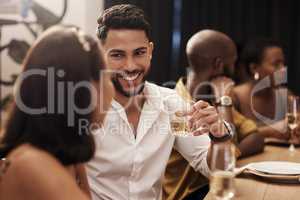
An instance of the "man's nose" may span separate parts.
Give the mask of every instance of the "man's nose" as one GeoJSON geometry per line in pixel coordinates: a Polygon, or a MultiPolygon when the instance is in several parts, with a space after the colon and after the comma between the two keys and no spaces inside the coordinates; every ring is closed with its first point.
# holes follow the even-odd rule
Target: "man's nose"
{"type": "Polygon", "coordinates": [[[138,68],[137,67],[135,60],[131,57],[128,57],[126,60],[125,67],[127,71],[132,71],[138,68]]]}

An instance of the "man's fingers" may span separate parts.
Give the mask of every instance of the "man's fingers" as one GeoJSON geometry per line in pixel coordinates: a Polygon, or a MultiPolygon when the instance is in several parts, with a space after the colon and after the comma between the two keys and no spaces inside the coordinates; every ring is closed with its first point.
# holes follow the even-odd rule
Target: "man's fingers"
{"type": "Polygon", "coordinates": [[[213,124],[219,121],[219,114],[217,113],[210,115],[202,119],[201,121],[203,121],[203,123],[209,124],[213,124]]]}
{"type": "Polygon", "coordinates": [[[210,115],[212,115],[216,113],[216,109],[212,106],[209,106],[205,108],[197,111],[193,113],[190,119],[189,120],[190,124],[192,124],[197,121],[200,120],[200,119],[210,115]]]}
{"type": "Polygon", "coordinates": [[[202,125],[204,126],[200,126],[200,127],[191,133],[195,136],[203,135],[204,134],[208,134],[210,130],[208,129],[210,129],[209,126],[208,126],[202,125]]]}
{"type": "Polygon", "coordinates": [[[207,102],[201,100],[199,101],[194,104],[193,105],[192,107],[197,110],[203,109],[211,105],[207,102]]]}
{"type": "Polygon", "coordinates": [[[179,111],[175,112],[176,116],[181,117],[187,116],[188,115],[192,115],[199,110],[203,109],[209,106],[210,104],[204,101],[201,100],[197,102],[190,106],[190,109],[189,109],[185,111],[179,111]]]}
{"type": "Polygon", "coordinates": [[[209,127],[210,125],[215,123],[219,121],[219,115],[217,113],[213,113],[213,114],[206,116],[196,121],[195,121],[191,124],[192,130],[198,129],[200,127],[205,126],[209,127]]]}

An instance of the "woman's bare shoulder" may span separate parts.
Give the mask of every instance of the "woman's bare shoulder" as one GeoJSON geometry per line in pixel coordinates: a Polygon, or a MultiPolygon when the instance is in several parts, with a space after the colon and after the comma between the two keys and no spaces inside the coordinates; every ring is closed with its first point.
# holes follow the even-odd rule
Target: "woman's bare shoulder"
{"type": "Polygon", "coordinates": [[[250,92],[248,91],[252,88],[251,87],[248,83],[246,83],[238,85],[233,88],[233,92],[237,95],[242,95],[248,92],[250,92]]]}
{"type": "Polygon", "coordinates": [[[239,111],[241,110],[242,105],[246,103],[247,105],[247,99],[249,99],[251,90],[249,84],[245,83],[244,84],[238,85],[234,87],[230,94],[231,98],[232,96],[233,103],[235,108],[239,111]]]}
{"type": "Polygon", "coordinates": [[[33,147],[29,145],[22,145],[16,149],[10,154],[8,158],[11,163],[6,175],[7,179],[15,180],[17,182],[13,185],[18,185],[19,189],[24,197],[27,196],[25,199],[74,199],[73,196],[76,192],[78,196],[81,196],[80,192],[77,186],[75,181],[67,171],[64,166],[59,163],[53,156],[46,152],[37,148],[33,147]],[[30,196],[34,193],[34,197],[30,196]]]}
{"type": "Polygon", "coordinates": [[[18,147],[9,154],[8,159],[10,161],[11,165],[9,170],[14,170],[15,173],[23,173],[25,170],[26,174],[37,175],[43,170],[43,174],[47,173],[44,169],[59,171],[63,172],[64,168],[53,156],[46,152],[30,145],[25,144],[18,147]]]}
{"type": "Polygon", "coordinates": [[[247,100],[250,96],[251,92],[251,85],[247,83],[243,83],[245,84],[238,85],[233,88],[232,93],[232,94],[236,100],[241,101],[246,98],[247,100]]]}

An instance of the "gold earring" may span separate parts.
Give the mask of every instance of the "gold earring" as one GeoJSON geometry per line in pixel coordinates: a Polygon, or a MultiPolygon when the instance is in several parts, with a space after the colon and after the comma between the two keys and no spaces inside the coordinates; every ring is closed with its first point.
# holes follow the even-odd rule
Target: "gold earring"
{"type": "Polygon", "coordinates": [[[255,72],[254,75],[254,80],[259,80],[260,76],[258,72],[255,72]]]}

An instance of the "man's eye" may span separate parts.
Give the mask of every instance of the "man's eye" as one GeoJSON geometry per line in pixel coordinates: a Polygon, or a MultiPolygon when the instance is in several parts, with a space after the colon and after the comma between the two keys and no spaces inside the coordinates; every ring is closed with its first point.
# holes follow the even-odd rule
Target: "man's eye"
{"type": "Polygon", "coordinates": [[[147,51],[138,51],[134,53],[138,56],[141,56],[147,53],[145,52],[147,51]]]}
{"type": "Polygon", "coordinates": [[[114,58],[121,58],[125,55],[119,53],[116,53],[109,55],[114,58]]]}
{"type": "Polygon", "coordinates": [[[277,62],[275,63],[273,63],[273,66],[277,69],[282,67],[280,66],[284,66],[283,65],[280,61],[279,63],[277,62]]]}

